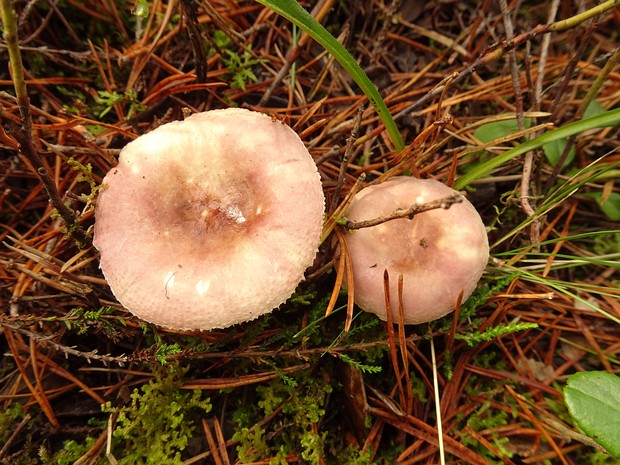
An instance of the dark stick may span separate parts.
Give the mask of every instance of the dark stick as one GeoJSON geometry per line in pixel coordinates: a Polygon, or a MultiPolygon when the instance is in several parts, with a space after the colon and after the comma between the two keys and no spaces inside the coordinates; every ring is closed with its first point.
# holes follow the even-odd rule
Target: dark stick
{"type": "Polygon", "coordinates": [[[454,204],[461,203],[464,198],[462,194],[458,193],[451,196],[439,199],[422,204],[414,204],[408,208],[400,208],[380,217],[357,222],[346,219],[343,225],[347,230],[355,230],[375,226],[390,221],[398,219],[413,219],[415,215],[432,210],[439,209],[448,209],[454,204]]]}
{"type": "Polygon", "coordinates": [[[193,50],[196,73],[196,82],[201,83],[206,83],[206,73],[207,75],[206,62],[207,62],[204,50],[202,46],[200,27],[198,21],[198,13],[194,0],[182,0],[181,4],[185,19],[188,34],[193,50]]]}
{"type": "Polygon", "coordinates": [[[65,224],[68,234],[73,236],[80,248],[87,248],[90,244],[90,239],[82,228],[78,225],[74,211],[69,208],[63,203],[62,198],[53,179],[49,174],[35,147],[32,136],[32,119],[30,109],[30,100],[28,96],[24,75],[24,69],[18,39],[16,14],[11,5],[9,0],[1,0],[0,7],[4,31],[3,35],[6,39],[17,102],[22,120],[22,124],[19,129],[7,121],[9,129],[18,142],[20,151],[28,160],[34,168],[46,191],[52,205],[58,212],[65,224]]]}
{"type": "Polygon", "coordinates": [[[339,199],[342,187],[344,183],[345,172],[349,162],[353,148],[353,144],[357,139],[359,133],[364,106],[360,105],[354,120],[354,125],[350,137],[346,139],[347,145],[341,162],[337,184],[331,201],[331,205],[329,211],[331,214],[335,210],[339,202],[339,199]]]}

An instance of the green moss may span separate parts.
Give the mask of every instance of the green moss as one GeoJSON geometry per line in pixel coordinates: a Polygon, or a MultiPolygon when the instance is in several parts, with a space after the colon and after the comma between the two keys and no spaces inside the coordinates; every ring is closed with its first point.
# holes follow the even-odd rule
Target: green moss
{"type": "Polygon", "coordinates": [[[497,429],[508,424],[510,414],[505,411],[491,408],[489,400],[481,406],[467,418],[466,425],[472,430],[478,432],[485,432],[486,437],[500,455],[498,456],[482,444],[474,437],[464,434],[459,437],[459,441],[465,446],[474,451],[486,460],[491,464],[503,464],[503,458],[511,458],[513,454],[505,448],[510,439],[497,432],[497,429]]]}
{"type": "Polygon", "coordinates": [[[0,444],[5,444],[9,438],[12,433],[13,427],[23,419],[25,415],[22,405],[18,403],[15,403],[3,411],[0,411],[0,444]]]}
{"type": "Polygon", "coordinates": [[[317,464],[325,457],[325,441],[327,433],[319,431],[318,425],[325,415],[324,404],[334,388],[322,378],[314,378],[309,371],[297,376],[294,384],[280,378],[267,385],[258,386],[256,390],[255,408],[241,407],[234,417],[241,427],[232,438],[239,442],[237,449],[241,462],[249,462],[270,458],[272,464],[284,459],[287,454],[295,453],[308,463],[317,464]],[[264,428],[255,424],[261,419],[279,412],[275,419],[264,428]],[[255,423],[254,427],[246,427],[250,423],[255,423]],[[250,419],[250,414],[257,415],[250,419]]]}
{"type": "MultiPolygon", "coordinates": [[[[87,437],[84,442],[79,442],[72,440],[65,441],[62,449],[53,454],[52,454],[44,448],[40,449],[39,453],[42,465],[72,465],[93,447],[97,439],[93,437],[87,437]]],[[[101,458],[98,462],[103,463],[101,458]]]]}
{"type": "Polygon", "coordinates": [[[610,456],[606,453],[598,451],[594,451],[587,454],[577,462],[575,463],[582,463],[592,465],[620,465],[620,460],[610,456]]]}
{"type": "Polygon", "coordinates": [[[157,377],[131,394],[129,404],[120,408],[112,407],[110,403],[104,404],[103,411],[117,415],[116,427],[113,433],[114,438],[112,451],[119,465],[138,465],[157,464],[182,465],[181,453],[186,447],[194,432],[196,415],[203,415],[211,410],[210,399],[203,399],[201,390],[187,391],[180,390],[183,375],[186,370],[168,364],[165,370],[160,367],[157,377]]]}

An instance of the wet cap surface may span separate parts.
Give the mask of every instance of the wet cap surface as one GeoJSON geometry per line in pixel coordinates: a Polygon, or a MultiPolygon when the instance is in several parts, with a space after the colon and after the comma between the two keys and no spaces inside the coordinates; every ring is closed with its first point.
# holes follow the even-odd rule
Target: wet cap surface
{"type": "MultiPolygon", "coordinates": [[[[477,211],[468,201],[464,200],[445,209],[433,210],[416,215],[412,220],[404,219],[393,220],[379,225],[350,232],[345,237],[353,268],[355,301],[362,309],[377,314],[381,319],[386,320],[384,281],[384,269],[388,270],[390,281],[390,300],[394,321],[398,322],[398,277],[403,274],[403,303],[405,323],[416,324],[431,321],[441,317],[452,311],[462,289],[466,299],[475,288],[488,261],[489,249],[485,227],[477,211]]],[[[455,191],[440,182],[401,176],[392,178],[384,183],[363,189],[354,198],[346,215],[349,220],[360,221],[378,218],[399,208],[405,208],[455,195],[455,191]]]]}
{"type": "Polygon", "coordinates": [[[101,254],[101,268],[115,296],[129,311],[149,322],[174,329],[212,329],[250,320],[277,307],[291,295],[315,257],[321,232],[324,203],[319,174],[311,157],[296,133],[287,126],[261,113],[240,109],[227,109],[194,114],[182,122],[168,123],[128,144],[121,152],[119,164],[106,175],[103,188],[97,200],[94,244],[101,254]]]}

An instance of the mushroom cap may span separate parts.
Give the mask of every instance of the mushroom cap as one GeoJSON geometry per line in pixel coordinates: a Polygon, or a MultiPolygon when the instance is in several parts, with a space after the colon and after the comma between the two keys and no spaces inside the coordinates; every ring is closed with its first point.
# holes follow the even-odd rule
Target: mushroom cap
{"type": "MultiPolygon", "coordinates": [[[[437,209],[418,214],[412,219],[397,219],[379,225],[350,232],[345,237],[352,264],[355,303],[364,310],[377,314],[381,319],[386,320],[386,308],[384,286],[384,269],[388,271],[390,279],[390,304],[392,309],[393,321],[397,322],[399,305],[398,286],[399,274],[403,274],[403,301],[404,323],[417,324],[440,318],[454,309],[459,294],[463,290],[463,299],[467,298],[474,290],[488,261],[489,247],[485,227],[478,213],[471,203],[464,199],[462,203],[453,204],[447,209],[437,209]]],[[[454,195],[456,191],[437,181],[401,176],[392,178],[380,184],[362,189],[354,198],[348,211],[347,218],[352,221],[360,221],[378,218],[399,208],[405,208],[454,195]]]]}
{"type": "Polygon", "coordinates": [[[129,143],[121,152],[118,165],[105,176],[95,211],[94,245],[100,252],[100,267],[115,296],[124,307],[143,320],[165,327],[184,330],[221,328],[253,319],[274,309],[291,296],[316,254],[321,234],[324,199],[317,167],[298,135],[289,127],[261,113],[240,109],[224,109],[195,114],[182,121],[165,124],[129,143]]]}

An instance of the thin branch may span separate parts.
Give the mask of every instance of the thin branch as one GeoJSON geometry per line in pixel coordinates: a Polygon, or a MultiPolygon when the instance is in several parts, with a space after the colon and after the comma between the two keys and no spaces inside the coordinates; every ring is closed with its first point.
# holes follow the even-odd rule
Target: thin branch
{"type": "Polygon", "coordinates": [[[335,190],[331,200],[331,205],[329,209],[329,213],[333,213],[337,207],[342,187],[344,183],[345,172],[349,162],[355,141],[357,140],[361,124],[362,114],[363,116],[364,106],[360,105],[354,120],[354,125],[350,137],[346,139],[346,147],[340,167],[339,174],[335,190]]]}
{"type": "Polygon", "coordinates": [[[52,205],[56,209],[63,220],[67,229],[67,233],[73,236],[80,248],[87,248],[90,244],[90,238],[77,222],[75,212],[64,204],[55,182],[49,173],[35,147],[32,136],[32,118],[30,110],[30,100],[28,96],[24,73],[24,69],[18,39],[16,14],[11,5],[10,0],[0,0],[0,11],[4,28],[3,35],[6,41],[9,54],[9,58],[17,102],[22,120],[22,125],[18,129],[11,121],[6,120],[9,131],[18,142],[20,151],[29,161],[42,183],[46,191],[52,205]]]}
{"type": "Polygon", "coordinates": [[[561,32],[579,25],[589,19],[601,15],[607,11],[620,5],[620,0],[609,0],[607,1],[595,6],[590,9],[566,19],[554,23],[549,26],[549,31],[554,32],[561,32]]]}
{"type": "MultiPolygon", "coordinates": [[[[538,25],[528,31],[518,35],[511,39],[507,39],[493,45],[480,57],[466,69],[461,72],[452,80],[451,84],[455,85],[470,76],[480,68],[492,62],[499,60],[507,53],[523,43],[543,34],[563,31],[577,26],[587,20],[595,16],[601,15],[615,7],[620,5],[620,0],[609,0],[591,9],[567,19],[546,25],[538,25]]],[[[406,117],[443,91],[445,86],[441,85],[434,88],[417,101],[394,116],[395,121],[406,117]]]]}
{"type": "Polygon", "coordinates": [[[390,221],[398,219],[413,219],[415,215],[437,209],[449,209],[452,205],[460,203],[464,200],[464,196],[460,192],[451,196],[439,199],[422,204],[414,204],[410,207],[405,209],[400,208],[380,217],[368,220],[358,221],[345,220],[344,227],[349,230],[355,230],[375,226],[390,221]]]}
{"type": "MultiPolygon", "coordinates": [[[[89,363],[93,360],[101,362],[105,365],[112,364],[116,364],[123,366],[130,361],[130,357],[123,355],[119,356],[105,355],[98,354],[97,349],[89,352],[85,352],[62,344],[55,341],[56,335],[42,335],[22,327],[19,323],[14,324],[4,320],[0,322],[0,327],[24,335],[43,345],[51,347],[62,353],[67,357],[71,355],[83,358],[89,363]]],[[[4,330],[0,328],[0,332],[4,330]]]]}
{"type": "MultiPolygon", "coordinates": [[[[480,57],[466,69],[454,76],[454,79],[449,83],[453,86],[470,76],[480,68],[500,59],[509,51],[515,48],[524,42],[530,40],[539,35],[549,33],[549,28],[545,25],[538,25],[531,30],[521,34],[510,40],[505,40],[490,47],[486,53],[480,57]]],[[[396,121],[409,115],[433,98],[443,92],[445,85],[439,85],[430,91],[417,101],[394,116],[396,121]]]]}
{"type": "MultiPolygon", "coordinates": [[[[533,152],[529,152],[524,156],[523,175],[520,190],[520,203],[522,211],[529,217],[535,216],[535,211],[530,202],[530,181],[533,168],[533,152]]],[[[518,128],[521,132],[526,128],[523,115],[523,98],[522,89],[519,80],[519,74],[515,50],[513,49],[509,51],[509,60],[511,72],[512,83],[515,96],[515,102],[518,128]]],[[[500,5],[502,13],[506,34],[509,40],[514,37],[514,30],[511,15],[508,7],[507,0],[500,0],[500,5]]],[[[540,243],[540,219],[534,219],[530,227],[530,239],[533,245],[540,243]]]]}
{"type": "Polygon", "coordinates": [[[196,74],[196,83],[205,83],[206,81],[207,70],[206,65],[207,61],[202,44],[202,38],[199,25],[197,8],[194,0],[181,0],[181,5],[185,21],[187,31],[192,47],[194,58],[196,74]]]}

